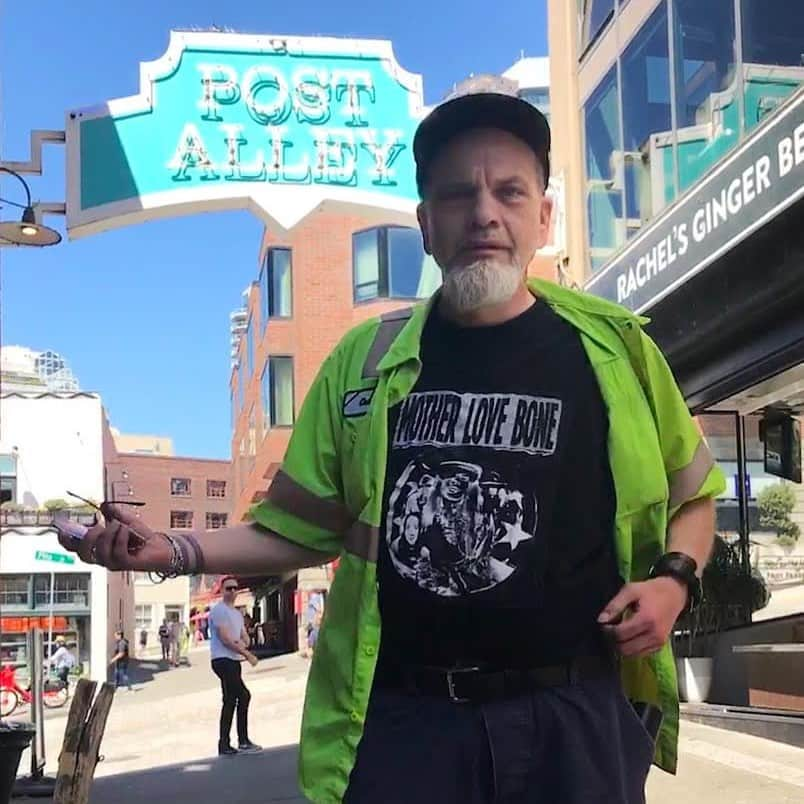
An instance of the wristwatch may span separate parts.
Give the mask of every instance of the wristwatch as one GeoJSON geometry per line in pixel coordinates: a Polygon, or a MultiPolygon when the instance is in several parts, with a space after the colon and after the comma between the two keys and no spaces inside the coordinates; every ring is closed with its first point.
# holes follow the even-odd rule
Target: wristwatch
{"type": "Polygon", "coordinates": [[[703,591],[701,582],[696,573],[697,569],[697,562],[687,554],[680,552],[670,552],[661,556],[659,560],[652,566],[649,572],[649,578],[666,577],[672,577],[685,585],[688,591],[688,601],[686,611],[692,612],[701,604],[703,597],[703,591]]]}

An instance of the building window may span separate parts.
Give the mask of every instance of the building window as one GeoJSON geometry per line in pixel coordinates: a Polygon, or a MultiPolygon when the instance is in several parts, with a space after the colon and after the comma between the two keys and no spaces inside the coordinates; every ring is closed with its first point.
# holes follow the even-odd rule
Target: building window
{"type": "Polygon", "coordinates": [[[226,481],[220,480],[207,480],[207,497],[214,498],[226,498],[226,481]]]}
{"type": "Polygon", "coordinates": [[[164,610],[164,615],[168,622],[182,622],[183,619],[184,607],[180,605],[171,604],[169,605],[165,605],[164,610]]]}
{"type": "Polygon", "coordinates": [[[271,426],[270,415],[271,408],[270,399],[270,374],[269,361],[266,361],[261,376],[261,387],[262,415],[263,423],[262,430],[264,436],[271,426]]]}
{"type": "MultiPolygon", "coordinates": [[[[675,198],[675,185],[672,169],[664,175],[664,186],[652,186],[650,168],[652,135],[661,133],[669,134],[672,129],[670,83],[670,70],[666,3],[662,3],[623,52],[621,68],[624,149],[621,153],[614,152],[615,176],[619,174],[624,185],[625,201],[625,236],[629,237],[638,231],[641,225],[675,198]]],[[[672,166],[672,151],[668,165],[672,166]]]]}
{"type": "Polygon", "coordinates": [[[211,530],[225,528],[227,525],[228,515],[224,513],[206,512],[206,529],[211,530]]]}
{"type": "Polygon", "coordinates": [[[353,235],[353,293],[355,302],[362,302],[380,298],[421,298],[429,294],[428,277],[427,262],[419,230],[407,227],[385,226],[358,232],[353,235]]]}
{"type": "MultiPolygon", "coordinates": [[[[294,392],[293,357],[269,357],[266,365],[268,385],[268,422],[270,427],[283,426],[292,426],[294,422],[294,392]]],[[[265,380],[265,371],[262,376],[265,380]]]]}
{"type": "Polygon", "coordinates": [[[2,575],[0,578],[0,610],[10,608],[29,608],[29,575],[2,575]]]}
{"type": "Polygon", "coordinates": [[[17,480],[16,457],[13,455],[0,455],[0,493],[0,504],[5,502],[12,503],[17,503],[17,480]]]}
{"type": "Polygon", "coordinates": [[[153,604],[135,604],[135,627],[137,631],[145,630],[150,631],[154,629],[153,616],[153,604]]]}
{"type": "Polygon", "coordinates": [[[191,496],[191,480],[187,478],[171,478],[171,496],[191,496]]]}
{"type": "Polygon", "coordinates": [[[248,456],[256,456],[256,442],[257,438],[256,433],[256,424],[255,407],[253,404],[249,412],[248,427],[248,456]]]}
{"type": "Polygon", "coordinates": [[[288,248],[271,248],[266,254],[262,273],[261,294],[263,301],[263,327],[269,318],[288,318],[292,316],[292,251],[288,248]]]}
{"type": "Polygon", "coordinates": [[[588,45],[595,40],[602,30],[613,17],[615,5],[615,0],[585,0],[583,4],[582,27],[582,40],[584,47],[588,45]]]}
{"type": "Polygon", "coordinates": [[[701,3],[697,0],[674,0],[674,18],[675,82],[678,136],[679,192],[689,187],[729,150],[739,139],[739,110],[735,66],[735,30],[734,7],[732,2],[701,3]]]}
{"type": "Polygon", "coordinates": [[[777,107],[804,81],[804,46],[804,6],[799,2],[791,3],[778,0],[742,0],[742,44],[744,69],[745,119],[748,132],[777,107]],[[780,71],[778,67],[790,67],[780,71]]]}
{"type": "Polygon", "coordinates": [[[193,526],[193,511],[170,511],[170,525],[171,529],[191,529],[193,526]]]}
{"type": "Polygon", "coordinates": [[[585,151],[587,182],[587,215],[590,259],[592,271],[598,270],[624,241],[624,229],[621,223],[623,212],[623,192],[615,178],[613,167],[615,153],[622,153],[620,130],[620,110],[617,91],[616,68],[612,68],[598,86],[584,105],[585,151]]]}
{"type": "Polygon", "coordinates": [[[250,316],[247,324],[246,337],[247,360],[246,367],[243,369],[248,377],[248,372],[252,371],[254,366],[254,341],[255,335],[252,316],[250,316]]]}
{"type": "MultiPolygon", "coordinates": [[[[90,577],[88,573],[72,573],[68,574],[54,574],[53,606],[65,608],[90,608],[90,577]]],[[[50,606],[51,588],[51,580],[49,575],[36,575],[34,581],[34,604],[37,609],[50,606]]]]}

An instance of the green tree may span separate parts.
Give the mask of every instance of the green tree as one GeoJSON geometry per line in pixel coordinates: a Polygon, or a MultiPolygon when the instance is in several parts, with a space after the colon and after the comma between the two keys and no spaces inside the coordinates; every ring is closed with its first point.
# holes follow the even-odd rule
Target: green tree
{"type": "Polygon", "coordinates": [[[757,497],[760,515],[760,523],[763,528],[768,528],[775,532],[780,543],[788,546],[796,543],[800,535],[800,527],[790,519],[796,500],[792,486],[782,483],[774,483],[761,491],[757,497]]]}

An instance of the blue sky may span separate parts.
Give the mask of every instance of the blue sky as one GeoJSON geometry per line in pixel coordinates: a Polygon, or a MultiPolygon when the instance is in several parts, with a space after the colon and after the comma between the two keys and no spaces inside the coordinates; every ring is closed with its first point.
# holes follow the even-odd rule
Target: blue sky
{"type": "MultiPolygon", "coordinates": [[[[230,457],[228,313],[240,304],[240,293],[254,277],[262,224],[246,212],[228,212],[173,219],[113,231],[42,250],[2,250],[2,342],[58,351],[68,359],[83,388],[101,393],[113,425],[126,432],[157,433],[173,437],[177,454],[221,458],[230,457]]],[[[68,3],[0,3],[0,159],[27,160],[30,129],[64,129],[64,112],[137,92],[139,63],[159,57],[166,49],[170,28],[224,26],[248,33],[342,36],[391,39],[400,65],[424,76],[425,102],[434,103],[457,81],[474,72],[501,72],[521,55],[537,56],[547,54],[545,0],[507,0],[496,7],[487,0],[456,0],[383,3],[348,0],[338,3],[243,4],[243,8],[211,0],[110,3],[106,0],[74,0],[68,3]]],[[[60,147],[47,148],[44,177],[30,179],[35,199],[64,200],[64,159],[60,147]]],[[[6,177],[0,185],[1,195],[21,201],[16,182],[6,177]]],[[[16,210],[5,208],[0,217],[12,218],[16,210]]],[[[63,222],[52,218],[48,223],[63,230],[63,222]]]]}

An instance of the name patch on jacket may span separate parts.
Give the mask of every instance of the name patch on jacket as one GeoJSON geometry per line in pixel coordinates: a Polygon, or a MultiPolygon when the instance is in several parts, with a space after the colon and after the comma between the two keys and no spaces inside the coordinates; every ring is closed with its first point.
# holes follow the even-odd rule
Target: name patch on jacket
{"type": "Polygon", "coordinates": [[[344,394],[343,405],[343,415],[346,419],[365,415],[369,410],[375,389],[373,388],[348,391],[344,394]]]}
{"type": "Polygon", "coordinates": [[[478,446],[503,451],[523,452],[534,455],[552,455],[556,450],[562,411],[561,399],[511,394],[484,394],[444,392],[411,393],[402,403],[393,439],[393,446],[401,448],[427,446],[478,446]]]}

